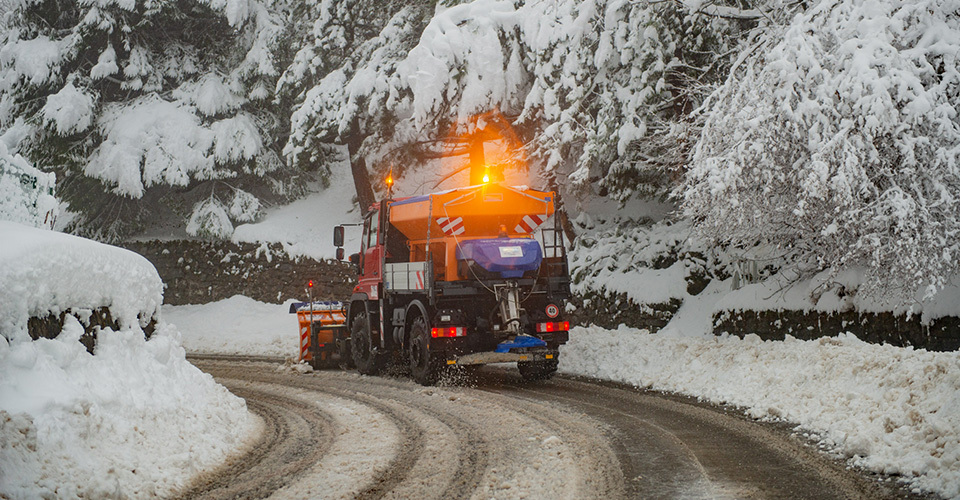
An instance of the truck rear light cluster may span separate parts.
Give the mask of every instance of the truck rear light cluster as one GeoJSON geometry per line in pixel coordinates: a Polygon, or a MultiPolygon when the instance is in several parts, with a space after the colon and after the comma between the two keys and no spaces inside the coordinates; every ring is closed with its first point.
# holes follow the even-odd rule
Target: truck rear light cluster
{"type": "Polygon", "coordinates": [[[562,322],[542,322],[536,324],[536,332],[541,333],[559,331],[569,331],[569,321],[564,321],[562,322]]]}
{"type": "Polygon", "coordinates": [[[466,327],[443,327],[439,328],[431,328],[431,335],[433,338],[444,337],[462,337],[466,335],[466,327]]]}

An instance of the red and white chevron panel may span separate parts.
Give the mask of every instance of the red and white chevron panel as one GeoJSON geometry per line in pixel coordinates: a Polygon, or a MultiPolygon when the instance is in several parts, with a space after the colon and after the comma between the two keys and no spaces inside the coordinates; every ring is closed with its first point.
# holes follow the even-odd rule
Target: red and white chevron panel
{"type": "Polygon", "coordinates": [[[543,214],[531,214],[529,215],[525,215],[519,224],[513,229],[518,233],[532,233],[547,219],[547,215],[543,214]]]}
{"type": "Polygon", "coordinates": [[[308,361],[312,359],[311,353],[309,352],[310,334],[309,325],[305,326],[301,326],[300,331],[301,335],[301,339],[300,354],[299,361],[308,361]]]}
{"type": "Polygon", "coordinates": [[[436,221],[441,228],[443,233],[449,236],[456,236],[465,232],[465,230],[462,217],[449,218],[445,217],[436,218],[436,221]]]}

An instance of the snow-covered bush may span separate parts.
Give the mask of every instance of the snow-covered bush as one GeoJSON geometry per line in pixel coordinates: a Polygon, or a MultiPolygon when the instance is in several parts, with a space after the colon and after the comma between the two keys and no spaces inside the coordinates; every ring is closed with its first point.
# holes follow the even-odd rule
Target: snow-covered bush
{"type": "Polygon", "coordinates": [[[113,320],[122,328],[141,328],[159,316],[163,286],[157,271],[149,261],[134,252],[63,233],[34,228],[8,221],[0,221],[0,300],[0,336],[12,341],[28,340],[28,320],[32,317],[40,318],[69,311],[81,316],[101,307],[109,307],[113,320]]]}
{"type": "Polygon", "coordinates": [[[193,236],[198,236],[213,239],[229,239],[233,232],[233,228],[227,208],[216,198],[212,196],[211,197],[195,205],[186,229],[187,233],[193,236]]]}
{"type": "Polygon", "coordinates": [[[0,221],[10,221],[37,227],[52,228],[59,211],[58,202],[54,195],[55,174],[41,172],[19,155],[13,155],[9,153],[4,143],[0,140],[0,221]]]}
{"type": "Polygon", "coordinates": [[[781,29],[771,29],[763,42],[744,54],[725,84],[711,97],[682,195],[686,214],[693,218],[703,235],[716,242],[747,249],[766,243],[795,259],[804,275],[826,269],[867,269],[866,291],[911,298],[918,290],[930,293],[943,286],[960,268],[960,13],[951,0],[822,0],[781,29]]]}
{"type": "Polygon", "coordinates": [[[72,221],[81,233],[112,239],[151,224],[184,224],[184,206],[197,202],[193,189],[170,190],[172,186],[189,188],[229,177],[234,187],[263,186],[249,191],[259,196],[284,196],[292,179],[279,160],[277,138],[286,128],[270,98],[279,72],[276,68],[286,21],[281,17],[285,2],[252,0],[190,0],[186,2],[118,2],[111,0],[77,1],[58,2],[16,1],[0,20],[0,133],[11,150],[56,173],[62,182],[57,191],[79,216],[72,221]]]}

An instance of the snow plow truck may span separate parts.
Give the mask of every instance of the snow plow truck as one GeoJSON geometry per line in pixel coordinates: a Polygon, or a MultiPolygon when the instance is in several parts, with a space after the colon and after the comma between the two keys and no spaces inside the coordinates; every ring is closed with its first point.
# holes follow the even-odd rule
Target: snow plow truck
{"type": "MultiPolygon", "coordinates": [[[[559,346],[568,341],[569,322],[564,319],[566,301],[570,298],[570,279],[555,193],[494,183],[487,183],[425,195],[384,200],[371,206],[364,219],[360,250],[348,258],[358,272],[358,283],[345,307],[326,304],[320,307],[340,307],[344,323],[316,325],[324,332],[324,354],[317,355],[351,360],[361,374],[378,374],[392,358],[408,366],[412,377],[423,386],[433,384],[447,367],[516,362],[522,377],[532,380],[548,378],[558,369],[559,346]]],[[[338,259],[343,259],[344,226],[333,229],[338,259]]]]}

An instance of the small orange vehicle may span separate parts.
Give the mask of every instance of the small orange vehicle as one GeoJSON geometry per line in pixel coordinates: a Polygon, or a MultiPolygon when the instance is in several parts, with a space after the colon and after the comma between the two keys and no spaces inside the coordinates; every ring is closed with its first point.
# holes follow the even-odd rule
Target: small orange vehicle
{"type": "MultiPolygon", "coordinates": [[[[570,295],[570,280],[555,193],[495,183],[484,184],[413,197],[383,200],[371,206],[364,220],[360,251],[349,257],[360,275],[346,311],[346,331],[334,332],[334,341],[345,358],[347,354],[363,375],[381,372],[390,356],[404,361],[419,384],[434,384],[444,367],[516,361],[522,376],[529,379],[549,378],[558,367],[559,347],[568,340],[569,322],[564,320],[565,304],[570,295]]],[[[339,259],[343,256],[344,227],[339,225],[333,232],[339,259]]]]}

